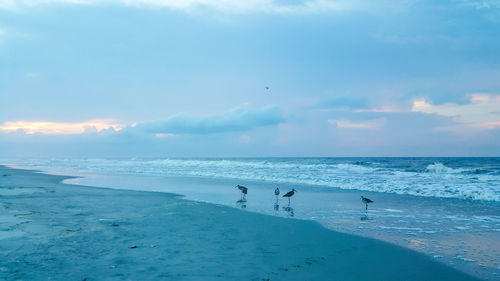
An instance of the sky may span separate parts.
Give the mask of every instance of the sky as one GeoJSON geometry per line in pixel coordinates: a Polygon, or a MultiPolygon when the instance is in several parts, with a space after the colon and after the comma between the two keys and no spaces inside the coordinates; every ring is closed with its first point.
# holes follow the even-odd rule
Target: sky
{"type": "Polygon", "coordinates": [[[270,157],[421,156],[500,156],[500,1],[444,0],[437,1],[339,0],[99,0],[0,0],[0,157],[270,157]]]}

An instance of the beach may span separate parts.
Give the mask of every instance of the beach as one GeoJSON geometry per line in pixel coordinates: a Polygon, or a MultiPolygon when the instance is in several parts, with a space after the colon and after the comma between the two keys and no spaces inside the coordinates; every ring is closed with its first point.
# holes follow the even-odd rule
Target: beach
{"type": "Polygon", "coordinates": [[[59,182],[69,177],[48,175],[32,171],[0,167],[0,202],[2,206],[0,244],[0,279],[9,280],[213,280],[477,280],[476,278],[458,271],[417,252],[372,239],[331,231],[314,222],[263,215],[220,205],[191,201],[174,194],[155,192],[119,190],[63,184],[59,182]]]}
{"type": "Polygon", "coordinates": [[[383,241],[425,254],[432,259],[469,274],[485,280],[498,280],[500,273],[500,228],[500,159],[494,158],[268,158],[34,158],[0,159],[0,163],[5,163],[15,168],[40,170],[52,175],[72,175],[62,183],[115,189],[179,194],[192,201],[221,205],[267,215],[313,221],[331,230],[383,241]],[[249,188],[246,202],[241,202],[241,192],[235,187],[238,183],[249,188]],[[361,195],[376,201],[366,210],[360,199],[361,195]],[[297,191],[290,202],[281,196],[293,188],[297,191]],[[277,187],[282,191],[277,199],[273,193],[277,187]]]}
{"type": "Polygon", "coordinates": [[[500,281],[500,41],[500,0],[411,1],[281,0],[0,0],[0,185],[0,281],[74,280],[79,281],[105,280],[360,281],[469,280],[500,281]]]}

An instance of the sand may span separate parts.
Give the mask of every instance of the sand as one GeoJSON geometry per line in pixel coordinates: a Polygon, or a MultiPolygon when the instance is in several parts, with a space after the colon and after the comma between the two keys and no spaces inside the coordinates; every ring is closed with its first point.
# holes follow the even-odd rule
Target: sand
{"type": "Polygon", "coordinates": [[[0,166],[0,280],[120,280],[378,280],[478,280],[413,251],[375,240],[331,231],[314,222],[263,215],[224,206],[186,200],[177,195],[165,193],[109,189],[61,184],[60,181],[69,177],[46,175],[26,170],[11,169],[0,166]]]}

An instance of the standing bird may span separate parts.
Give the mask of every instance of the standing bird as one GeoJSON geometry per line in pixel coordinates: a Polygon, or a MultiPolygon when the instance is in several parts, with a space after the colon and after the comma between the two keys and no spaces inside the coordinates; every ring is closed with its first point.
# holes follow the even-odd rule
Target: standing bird
{"type": "Polygon", "coordinates": [[[361,196],[361,199],[362,201],[366,206],[365,210],[367,211],[368,207],[368,204],[375,202],[370,199],[363,196],[361,196]]]}
{"type": "Polygon", "coordinates": [[[284,197],[288,197],[289,203],[290,205],[290,197],[291,197],[293,196],[295,192],[298,192],[294,189],[292,189],[292,190],[288,192],[284,195],[282,196],[284,197]]]}
{"type": "Polygon", "coordinates": [[[276,201],[278,201],[278,197],[280,193],[280,191],[278,187],[277,187],[274,192],[274,193],[276,197],[276,201]]]}
{"type": "Polygon", "coordinates": [[[246,200],[246,198],[245,197],[248,192],[248,188],[240,185],[235,186],[241,191],[241,200],[246,200]]]}

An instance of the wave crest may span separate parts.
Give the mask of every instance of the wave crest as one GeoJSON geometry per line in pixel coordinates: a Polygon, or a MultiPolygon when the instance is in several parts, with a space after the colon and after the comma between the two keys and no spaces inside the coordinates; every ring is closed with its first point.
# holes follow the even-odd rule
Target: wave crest
{"type": "Polygon", "coordinates": [[[35,160],[29,165],[38,169],[69,169],[79,171],[93,171],[103,173],[125,173],[164,176],[181,176],[219,178],[286,183],[292,185],[314,185],[320,188],[330,188],[353,189],[370,191],[433,197],[455,198],[477,200],[500,201],[500,175],[498,171],[498,167],[491,170],[480,168],[451,168],[440,162],[417,166],[414,160],[409,160],[398,166],[388,160],[376,162],[328,159],[303,159],[299,158],[285,159],[235,159],[231,158],[217,159],[134,159],[63,159],[35,160]]]}
{"type": "Polygon", "coordinates": [[[426,171],[430,173],[441,174],[457,174],[466,171],[466,169],[460,169],[462,168],[456,169],[448,167],[443,164],[439,162],[435,162],[434,164],[431,164],[426,167],[426,171]]]}

